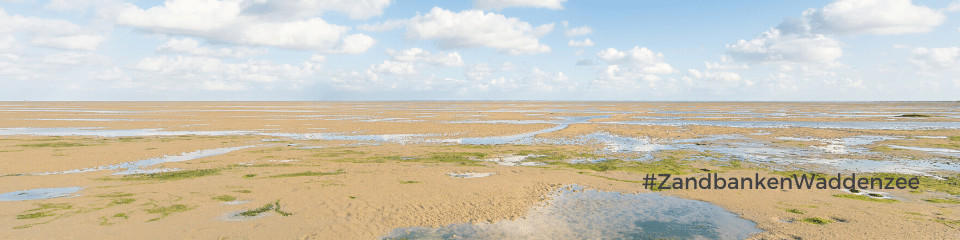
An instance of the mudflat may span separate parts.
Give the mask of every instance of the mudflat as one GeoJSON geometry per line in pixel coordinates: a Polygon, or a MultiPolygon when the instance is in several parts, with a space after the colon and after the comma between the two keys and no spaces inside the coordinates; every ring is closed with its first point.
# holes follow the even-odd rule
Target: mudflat
{"type": "Polygon", "coordinates": [[[906,238],[939,239],[960,238],[960,102],[512,102],[0,102],[0,239],[40,239],[67,236],[79,239],[165,239],[174,238],[259,239],[502,238],[765,238],[906,238]],[[759,176],[779,179],[794,174],[839,174],[873,177],[918,178],[917,189],[652,189],[642,184],[647,174],[670,174],[675,177],[701,177],[711,173],[733,178],[759,176]]]}

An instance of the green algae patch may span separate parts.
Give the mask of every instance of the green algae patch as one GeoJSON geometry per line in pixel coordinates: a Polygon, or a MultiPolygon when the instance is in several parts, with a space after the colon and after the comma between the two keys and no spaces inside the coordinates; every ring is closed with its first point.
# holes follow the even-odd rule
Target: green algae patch
{"type": "Polygon", "coordinates": [[[806,218],[801,221],[805,222],[818,225],[825,225],[833,222],[830,220],[817,217],[813,217],[809,218],[806,218]]]}
{"type": "Polygon", "coordinates": [[[193,209],[193,208],[186,205],[180,204],[175,204],[168,206],[156,206],[152,208],[147,209],[143,210],[148,213],[155,214],[159,214],[160,216],[156,218],[150,219],[145,222],[157,221],[175,213],[184,212],[193,209]]]}
{"type": "Polygon", "coordinates": [[[801,210],[797,209],[787,209],[786,212],[798,214],[805,214],[805,212],[801,210]]]}
{"type": "MultiPolygon", "coordinates": [[[[116,179],[119,180],[128,180],[132,181],[151,180],[159,181],[174,180],[178,180],[189,179],[208,176],[217,175],[223,170],[218,168],[219,169],[203,169],[189,170],[170,172],[155,173],[145,174],[135,174],[127,175],[116,179]]],[[[108,180],[115,180],[112,178],[102,178],[108,180]]]]}
{"type": "Polygon", "coordinates": [[[269,203],[259,208],[249,210],[237,213],[238,216],[249,217],[255,217],[261,214],[268,212],[273,211],[282,216],[289,216],[294,214],[292,213],[286,212],[281,209],[280,200],[278,200],[273,203],[269,203]]]}
{"type": "Polygon", "coordinates": [[[220,195],[218,196],[212,197],[212,199],[223,202],[228,202],[235,201],[237,198],[233,196],[227,195],[220,195]]]}
{"type": "Polygon", "coordinates": [[[900,202],[892,199],[888,199],[876,198],[868,196],[853,194],[838,194],[836,195],[832,195],[835,197],[853,199],[867,201],[878,202],[883,203],[887,203],[900,202]]]}
{"type": "Polygon", "coordinates": [[[342,168],[332,172],[316,172],[310,171],[294,173],[284,174],[269,176],[269,178],[279,178],[294,177],[315,176],[321,176],[338,175],[345,174],[345,173],[342,168]]]}
{"type": "Polygon", "coordinates": [[[956,204],[960,204],[960,200],[952,199],[936,198],[933,198],[929,199],[925,199],[924,201],[932,203],[945,203],[956,204]]]}

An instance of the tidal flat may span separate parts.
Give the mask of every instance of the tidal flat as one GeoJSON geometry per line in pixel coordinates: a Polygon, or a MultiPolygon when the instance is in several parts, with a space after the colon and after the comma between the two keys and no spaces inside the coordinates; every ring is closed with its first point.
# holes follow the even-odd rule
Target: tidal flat
{"type": "Polygon", "coordinates": [[[0,107],[0,237],[6,239],[46,239],[67,236],[79,239],[159,239],[182,238],[227,239],[447,239],[520,238],[524,239],[591,238],[643,239],[664,238],[755,239],[889,238],[960,239],[960,105],[954,102],[817,102],[810,103],[712,102],[1,102],[0,107]],[[733,177],[852,173],[862,176],[921,178],[919,189],[787,190],[647,189],[641,184],[646,174],[671,174],[678,177],[705,176],[710,173],[733,177]]]}

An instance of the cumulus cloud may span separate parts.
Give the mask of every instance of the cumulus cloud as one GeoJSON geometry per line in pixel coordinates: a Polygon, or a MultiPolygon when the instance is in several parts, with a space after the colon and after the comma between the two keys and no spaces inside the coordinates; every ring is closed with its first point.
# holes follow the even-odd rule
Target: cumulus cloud
{"type": "Polygon", "coordinates": [[[593,29],[587,26],[582,26],[580,27],[570,28],[565,30],[564,32],[565,36],[570,37],[576,37],[586,35],[592,33],[593,29]]]}
{"type": "Polygon", "coordinates": [[[838,0],[820,9],[812,9],[805,12],[803,17],[807,18],[812,28],[816,32],[839,34],[896,34],[929,32],[932,28],[944,22],[946,18],[942,12],[925,6],[914,5],[911,0],[838,0]]]}
{"type": "Polygon", "coordinates": [[[577,47],[590,47],[594,46],[594,43],[588,38],[581,41],[569,40],[568,45],[568,46],[577,47]]]}
{"type": "Polygon", "coordinates": [[[419,72],[412,62],[402,62],[396,61],[386,60],[381,63],[370,66],[370,70],[376,73],[384,73],[396,75],[411,75],[419,72]]]}
{"type": "Polygon", "coordinates": [[[740,40],[736,43],[727,45],[727,53],[735,60],[744,62],[765,64],[791,62],[797,63],[810,62],[830,62],[842,56],[842,48],[840,42],[834,39],[821,34],[785,33],[776,27],[760,34],[757,38],[750,40],[740,40]]]}
{"type": "Polygon", "coordinates": [[[420,48],[412,48],[398,51],[391,49],[387,49],[387,54],[391,56],[395,61],[406,62],[423,62],[434,65],[445,66],[459,66],[463,65],[463,60],[458,52],[442,53],[434,54],[420,48]]]}
{"type": "Polygon", "coordinates": [[[390,5],[391,0],[314,0],[310,1],[296,0],[276,0],[272,1],[256,0],[248,1],[250,6],[245,8],[244,13],[269,16],[275,18],[298,18],[315,16],[327,11],[338,11],[346,14],[352,19],[364,19],[381,15],[384,9],[390,5]]]}
{"type": "Polygon", "coordinates": [[[474,0],[474,6],[479,9],[489,10],[492,9],[500,10],[501,9],[513,7],[525,7],[544,8],[556,10],[563,9],[563,3],[567,0],[474,0]]]}
{"type": "Polygon", "coordinates": [[[91,30],[65,20],[32,17],[28,17],[17,15],[9,15],[0,8],[0,38],[5,38],[8,42],[12,37],[16,43],[14,35],[23,35],[30,39],[29,44],[36,46],[49,47],[54,48],[72,50],[95,50],[106,38],[105,36],[95,33],[91,30]]]}
{"type": "Polygon", "coordinates": [[[144,58],[133,65],[132,69],[140,71],[138,79],[144,84],[149,83],[151,88],[164,89],[170,89],[195,88],[218,91],[229,90],[241,90],[255,87],[257,84],[286,85],[295,88],[311,77],[315,75],[320,66],[310,62],[305,62],[300,66],[285,64],[278,64],[262,60],[249,60],[235,63],[227,62],[217,58],[188,56],[162,56],[144,58]]]}
{"type": "Polygon", "coordinates": [[[378,25],[368,25],[360,27],[365,30],[384,30],[403,26],[406,30],[407,39],[437,40],[440,48],[445,49],[481,47],[493,48],[499,52],[512,55],[545,53],[551,51],[550,47],[540,42],[539,38],[552,31],[554,27],[553,23],[535,26],[516,18],[509,18],[503,15],[477,10],[469,10],[458,12],[454,12],[436,7],[426,14],[418,15],[410,19],[389,21],[378,25]]]}
{"type": "Polygon", "coordinates": [[[268,50],[265,49],[255,49],[244,47],[228,48],[230,47],[216,48],[201,46],[199,42],[193,39],[187,38],[171,38],[171,39],[157,47],[157,51],[163,53],[188,54],[188,55],[212,57],[223,58],[238,58],[263,54],[268,50]]]}
{"type": "Polygon", "coordinates": [[[237,0],[230,1],[202,0],[167,0],[164,5],[143,9],[128,3],[117,15],[116,20],[118,24],[130,26],[157,33],[201,37],[214,41],[250,45],[271,46],[289,49],[308,50],[339,54],[356,54],[364,52],[375,43],[374,38],[361,34],[349,34],[351,28],[329,23],[319,17],[301,18],[291,18],[291,16],[305,15],[287,8],[298,3],[281,1],[278,6],[260,4],[237,0]],[[270,13],[275,13],[286,17],[271,17],[270,13]]]}
{"type": "Polygon", "coordinates": [[[664,54],[654,52],[646,48],[636,47],[625,51],[621,51],[614,48],[609,48],[596,53],[596,56],[608,64],[600,73],[600,81],[614,81],[613,85],[622,85],[628,81],[638,80],[647,82],[651,85],[660,80],[659,74],[667,74],[675,72],[674,68],[662,60],[664,54]]]}
{"type": "Polygon", "coordinates": [[[738,73],[725,71],[713,71],[709,70],[705,71],[700,71],[696,69],[688,69],[688,75],[695,79],[700,79],[715,80],[720,81],[727,84],[739,84],[745,86],[751,86],[755,84],[751,81],[742,79],[738,73]]]}
{"type": "Polygon", "coordinates": [[[909,61],[918,66],[924,68],[937,69],[960,70],[960,47],[932,48],[927,48],[920,47],[912,49],[909,61]]]}
{"type": "Polygon", "coordinates": [[[945,17],[942,11],[915,5],[909,0],[838,0],[820,9],[810,9],[804,12],[801,19],[787,18],[776,27],[762,33],[752,40],[740,40],[736,43],[727,45],[727,54],[737,61],[764,64],[797,63],[827,63],[835,60],[843,55],[842,44],[830,36],[836,34],[873,34],[877,35],[892,34],[919,33],[927,32],[944,22],[945,17]]]}

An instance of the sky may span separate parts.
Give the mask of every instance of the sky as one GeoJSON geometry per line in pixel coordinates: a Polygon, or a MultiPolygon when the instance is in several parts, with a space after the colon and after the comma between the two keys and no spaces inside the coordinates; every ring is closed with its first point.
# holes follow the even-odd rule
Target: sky
{"type": "Polygon", "coordinates": [[[499,0],[448,1],[376,0],[128,0],[0,0],[0,101],[51,101],[338,100],[503,100],[718,101],[897,101],[960,100],[960,0],[712,1],[671,0],[667,1],[499,0]]]}

